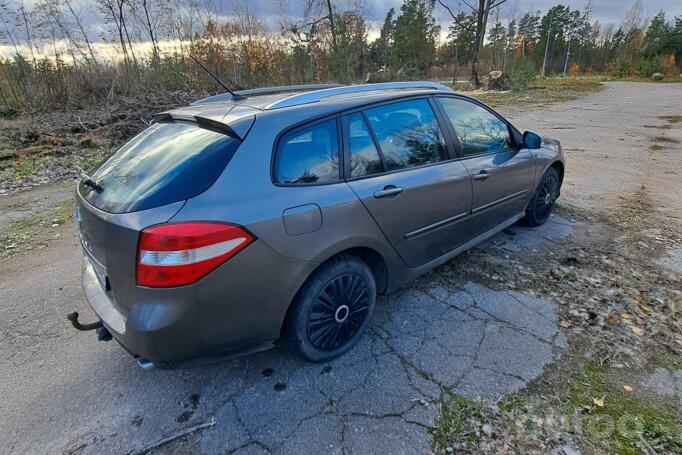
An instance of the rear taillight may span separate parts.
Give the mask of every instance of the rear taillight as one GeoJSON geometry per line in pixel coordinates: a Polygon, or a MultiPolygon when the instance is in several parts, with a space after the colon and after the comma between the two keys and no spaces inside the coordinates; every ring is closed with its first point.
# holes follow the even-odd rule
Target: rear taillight
{"type": "Polygon", "coordinates": [[[137,285],[149,287],[170,287],[186,285],[196,282],[253,242],[254,237],[242,228],[230,224],[202,222],[191,222],[189,223],[176,223],[153,226],[142,231],[137,251],[137,285]]]}

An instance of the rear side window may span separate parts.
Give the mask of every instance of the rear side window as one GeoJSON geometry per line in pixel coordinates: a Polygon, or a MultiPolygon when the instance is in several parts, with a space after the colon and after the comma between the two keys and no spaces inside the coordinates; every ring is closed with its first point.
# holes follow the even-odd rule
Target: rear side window
{"type": "Polygon", "coordinates": [[[467,156],[498,152],[513,146],[507,124],[487,110],[469,101],[453,98],[439,98],[448,119],[452,125],[462,146],[463,154],[467,156]]]}
{"type": "Polygon", "coordinates": [[[336,120],[332,119],[288,134],[280,142],[277,150],[275,170],[275,178],[278,183],[291,184],[318,184],[339,181],[339,152],[336,120]]]}
{"type": "Polygon", "coordinates": [[[348,119],[349,148],[350,154],[350,177],[357,177],[379,173],[383,172],[383,165],[381,159],[370,132],[361,114],[353,114],[348,119]]]}
{"type": "Polygon", "coordinates": [[[222,172],[240,145],[240,141],[223,133],[204,128],[195,123],[187,122],[162,122],[153,125],[135,137],[101,166],[91,177],[101,188],[100,192],[82,182],[79,186],[79,192],[89,203],[104,211],[112,213],[122,213],[148,209],[191,198],[203,192],[211,186],[222,172]]]}
{"type": "Polygon", "coordinates": [[[367,110],[366,114],[377,138],[388,171],[439,162],[448,159],[445,141],[432,108],[426,99],[421,99],[394,103],[367,110]]]}

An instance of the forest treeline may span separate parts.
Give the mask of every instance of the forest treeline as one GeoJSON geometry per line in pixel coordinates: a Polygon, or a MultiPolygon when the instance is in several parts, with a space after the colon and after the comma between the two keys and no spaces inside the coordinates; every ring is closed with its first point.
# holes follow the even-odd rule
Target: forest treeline
{"type": "Polygon", "coordinates": [[[227,84],[237,88],[336,81],[346,83],[366,81],[427,78],[446,81],[466,81],[477,87],[489,70],[500,70],[510,75],[516,89],[522,89],[537,75],[599,75],[650,78],[656,71],[677,78],[682,60],[682,17],[669,17],[662,11],[652,17],[644,17],[642,0],[635,0],[619,24],[602,24],[594,18],[591,0],[578,9],[559,4],[545,11],[520,11],[505,0],[404,0],[400,8],[388,10],[378,30],[370,31],[366,2],[356,0],[351,9],[339,8],[334,0],[302,0],[300,15],[283,14],[276,31],[251,13],[248,0],[232,0],[231,15],[220,14],[197,0],[91,0],[85,12],[71,0],[39,0],[32,9],[9,3],[0,4],[0,19],[5,23],[0,35],[10,53],[0,60],[0,99],[5,111],[37,111],[80,108],[132,96],[159,96],[176,90],[202,94],[223,89],[188,56],[192,56],[227,84]],[[107,28],[95,37],[87,19],[97,13],[107,28]],[[433,16],[437,8],[449,20],[438,22],[433,16]]]}

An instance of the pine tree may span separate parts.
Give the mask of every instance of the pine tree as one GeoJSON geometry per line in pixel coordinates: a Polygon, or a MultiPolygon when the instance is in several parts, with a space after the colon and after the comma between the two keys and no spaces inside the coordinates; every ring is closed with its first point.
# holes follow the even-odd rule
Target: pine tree
{"type": "Polygon", "coordinates": [[[422,77],[427,74],[435,59],[436,44],[440,28],[437,24],[432,14],[435,0],[405,0],[401,8],[401,14],[396,21],[394,37],[394,43],[391,55],[392,69],[400,70],[408,77],[422,77]]]}

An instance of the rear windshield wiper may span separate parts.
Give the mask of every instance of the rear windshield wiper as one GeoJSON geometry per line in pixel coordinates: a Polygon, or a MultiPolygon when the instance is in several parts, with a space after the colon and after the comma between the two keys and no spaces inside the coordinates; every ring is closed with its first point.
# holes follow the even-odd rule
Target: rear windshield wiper
{"type": "Polygon", "coordinates": [[[94,189],[97,193],[101,193],[103,190],[102,186],[98,184],[95,180],[86,174],[87,173],[82,172],[81,177],[82,175],[82,179],[81,183],[85,185],[89,186],[94,189]]]}

